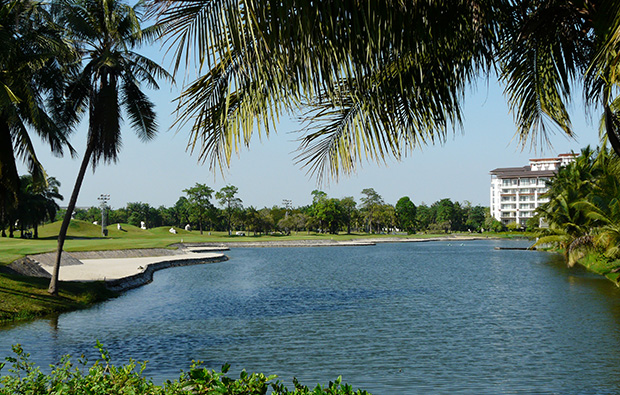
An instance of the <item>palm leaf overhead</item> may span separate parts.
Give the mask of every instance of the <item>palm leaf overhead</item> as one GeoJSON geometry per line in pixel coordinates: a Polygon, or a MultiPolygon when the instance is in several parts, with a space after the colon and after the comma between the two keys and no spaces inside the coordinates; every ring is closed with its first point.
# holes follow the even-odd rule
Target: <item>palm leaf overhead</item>
{"type": "Polygon", "coordinates": [[[163,25],[177,72],[186,72],[193,65],[198,75],[178,100],[179,125],[191,124],[190,150],[199,151],[201,159],[214,165],[229,166],[231,154],[247,143],[259,125],[267,135],[280,115],[301,109],[308,122],[297,159],[320,178],[352,172],[363,160],[382,161],[389,157],[399,159],[421,144],[441,142],[460,125],[464,92],[478,77],[494,70],[500,78],[517,125],[516,135],[522,144],[547,143],[555,129],[574,137],[568,106],[572,93],[582,85],[589,106],[606,105],[613,100],[613,86],[617,87],[618,44],[620,40],[620,3],[612,0],[522,0],[392,1],[230,0],[150,0],[163,25]]]}
{"type": "Polygon", "coordinates": [[[160,12],[160,22],[165,25],[177,70],[193,59],[200,74],[179,99],[179,125],[191,124],[190,148],[199,150],[202,159],[214,165],[228,166],[232,153],[248,143],[258,126],[268,134],[279,117],[304,105],[309,120],[318,122],[320,126],[313,124],[302,141],[302,152],[298,159],[319,175],[337,177],[340,171],[351,172],[360,161],[379,160],[391,156],[398,158],[407,151],[425,142],[441,141],[460,122],[462,97],[466,86],[481,72],[490,68],[495,40],[492,21],[496,11],[477,1],[418,1],[414,3],[395,1],[353,1],[324,2],[292,0],[283,2],[269,1],[152,1],[160,12]]]}

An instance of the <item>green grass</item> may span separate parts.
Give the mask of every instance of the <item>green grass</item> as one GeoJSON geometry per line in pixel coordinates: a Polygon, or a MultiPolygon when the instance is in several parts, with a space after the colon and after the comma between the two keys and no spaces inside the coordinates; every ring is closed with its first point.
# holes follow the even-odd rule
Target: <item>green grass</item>
{"type": "Polygon", "coordinates": [[[4,323],[30,319],[51,314],[74,310],[91,306],[92,304],[115,296],[115,294],[105,288],[103,282],[88,283],[70,282],[63,282],[58,297],[54,297],[48,294],[47,290],[49,279],[0,274],[0,297],[2,301],[0,308],[0,323],[4,323]]]}

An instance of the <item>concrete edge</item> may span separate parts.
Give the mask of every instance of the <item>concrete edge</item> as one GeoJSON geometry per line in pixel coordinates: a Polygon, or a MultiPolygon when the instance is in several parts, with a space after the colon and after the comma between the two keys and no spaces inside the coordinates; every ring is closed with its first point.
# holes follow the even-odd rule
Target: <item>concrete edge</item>
{"type": "Polygon", "coordinates": [[[233,248],[269,248],[274,247],[278,248],[287,247],[341,247],[364,246],[373,246],[377,244],[398,243],[411,243],[430,242],[445,241],[452,242],[459,241],[463,242],[468,241],[498,239],[500,238],[477,236],[448,236],[443,237],[417,238],[396,238],[392,237],[384,238],[373,238],[335,241],[331,240],[305,240],[269,241],[237,241],[215,242],[205,242],[176,244],[172,245],[180,248],[184,248],[188,249],[204,247],[212,247],[214,252],[218,250],[224,251],[233,248]]]}
{"type": "Polygon", "coordinates": [[[162,261],[150,264],[141,272],[127,277],[111,280],[106,280],[105,283],[106,287],[111,290],[117,292],[122,292],[142,286],[152,282],[153,280],[153,274],[157,271],[168,268],[203,264],[221,262],[229,260],[229,258],[225,255],[221,255],[221,256],[209,258],[197,258],[181,259],[166,261],[162,261]]]}

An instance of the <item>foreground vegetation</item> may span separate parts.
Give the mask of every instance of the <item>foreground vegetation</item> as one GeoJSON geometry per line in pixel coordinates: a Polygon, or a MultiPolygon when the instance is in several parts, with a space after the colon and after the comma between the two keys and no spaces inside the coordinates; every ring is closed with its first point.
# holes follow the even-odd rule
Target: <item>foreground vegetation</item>
{"type": "MultiPolygon", "coordinates": [[[[241,372],[239,379],[235,380],[226,376],[230,365],[224,365],[219,372],[201,367],[199,363],[194,363],[188,372],[183,372],[178,380],[168,381],[159,387],[142,375],[146,364],[130,360],[128,364],[118,367],[111,364],[109,354],[97,341],[97,347],[102,357],[89,367],[87,361],[81,359],[75,364],[68,355],[63,357],[57,365],[52,367],[51,373],[45,374],[28,359],[29,355],[18,345],[13,347],[14,357],[7,357],[8,373],[0,377],[0,394],[77,394],[104,395],[127,394],[139,395],[228,394],[261,395],[271,389],[271,394],[278,395],[324,395],[366,395],[366,391],[358,390],[354,391],[350,385],[342,384],[340,378],[324,387],[317,385],[313,390],[294,381],[294,390],[289,390],[274,377],[262,374],[241,372]]],[[[6,365],[0,363],[0,372],[6,365]]]]}

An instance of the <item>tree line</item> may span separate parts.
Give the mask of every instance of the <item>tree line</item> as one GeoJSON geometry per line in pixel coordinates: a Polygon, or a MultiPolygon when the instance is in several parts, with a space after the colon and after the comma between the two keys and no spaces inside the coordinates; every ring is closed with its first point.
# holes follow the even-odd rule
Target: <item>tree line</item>
{"type": "MultiPolygon", "coordinates": [[[[381,195],[372,188],[362,189],[359,202],[352,196],[340,198],[329,197],[324,191],[316,190],[312,192],[312,204],[293,207],[291,200],[283,199],[282,204],[261,208],[250,206],[244,207],[242,200],[237,196],[238,188],[230,184],[216,192],[205,184],[196,183],[193,187],[185,189],[174,205],[154,207],[145,202],[132,202],[121,208],[113,209],[106,205],[107,224],[127,224],[139,226],[143,223],[149,228],[166,226],[184,229],[188,224],[192,230],[201,232],[210,231],[242,232],[255,235],[277,232],[288,235],[300,232],[337,233],[413,233],[420,232],[443,233],[462,231],[503,230],[495,227],[498,222],[489,216],[489,208],[467,202],[454,202],[447,197],[429,205],[422,203],[417,206],[405,195],[394,204],[386,203],[381,195]]],[[[84,221],[101,223],[102,215],[101,207],[94,206],[89,208],[79,208],[74,211],[73,218],[84,221]]],[[[64,209],[57,212],[57,221],[64,215],[64,209]]]]}

